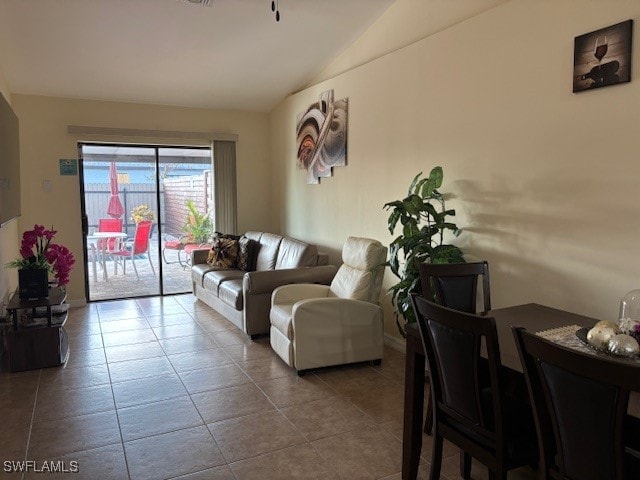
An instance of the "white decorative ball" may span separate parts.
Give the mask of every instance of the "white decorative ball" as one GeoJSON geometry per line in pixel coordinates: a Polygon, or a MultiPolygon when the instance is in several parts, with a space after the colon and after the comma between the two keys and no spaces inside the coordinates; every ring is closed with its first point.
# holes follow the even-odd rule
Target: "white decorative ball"
{"type": "Polygon", "coordinates": [[[597,322],[594,326],[595,329],[597,327],[602,328],[611,328],[616,334],[621,333],[619,323],[617,322],[612,321],[608,320],[604,320],[597,322]]]}
{"type": "Polygon", "coordinates": [[[609,340],[617,334],[612,328],[604,327],[592,327],[587,334],[587,340],[589,344],[598,349],[606,350],[608,346],[609,340]]]}
{"type": "Polygon", "coordinates": [[[608,350],[612,353],[617,355],[630,356],[636,356],[640,355],[640,346],[636,340],[632,337],[628,335],[624,334],[617,334],[610,338],[608,345],[608,350]]]}

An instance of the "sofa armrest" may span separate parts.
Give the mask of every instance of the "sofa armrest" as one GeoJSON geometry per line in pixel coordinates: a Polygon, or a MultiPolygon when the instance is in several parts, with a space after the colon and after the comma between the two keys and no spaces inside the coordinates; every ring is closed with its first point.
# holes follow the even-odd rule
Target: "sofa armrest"
{"type": "Polygon", "coordinates": [[[329,286],[327,285],[311,284],[304,283],[300,284],[290,284],[278,287],[273,291],[272,298],[272,303],[273,305],[286,303],[293,304],[301,300],[317,298],[327,298],[329,291],[329,286]]]}
{"type": "Polygon", "coordinates": [[[332,265],[320,266],[286,269],[248,272],[244,275],[243,282],[243,289],[245,296],[266,293],[270,294],[276,288],[283,285],[298,283],[317,283],[326,285],[330,284],[337,271],[337,267],[332,265]]]}
{"type": "Polygon", "coordinates": [[[192,250],[191,255],[191,265],[193,266],[194,265],[206,263],[210,247],[206,247],[208,248],[192,250]]]}

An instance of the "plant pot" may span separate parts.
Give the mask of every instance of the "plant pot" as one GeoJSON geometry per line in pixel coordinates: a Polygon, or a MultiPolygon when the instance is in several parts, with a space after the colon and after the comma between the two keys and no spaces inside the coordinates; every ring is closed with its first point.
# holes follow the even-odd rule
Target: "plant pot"
{"type": "Polygon", "coordinates": [[[47,297],[49,292],[48,277],[48,269],[22,269],[18,270],[19,290],[19,299],[37,299],[47,297]]]}

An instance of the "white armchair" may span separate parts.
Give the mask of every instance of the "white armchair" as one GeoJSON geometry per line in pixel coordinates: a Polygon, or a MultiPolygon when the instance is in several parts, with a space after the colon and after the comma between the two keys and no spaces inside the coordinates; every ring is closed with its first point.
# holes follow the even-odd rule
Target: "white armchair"
{"type": "Polygon", "coordinates": [[[364,361],[381,361],[383,354],[383,316],[379,301],[387,249],[378,241],[364,238],[348,237],[342,252],[343,265],[339,269],[330,286],[314,284],[295,284],[278,287],[272,295],[270,338],[272,348],[288,365],[296,369],[301,376],[308,369],[364,361]]]}

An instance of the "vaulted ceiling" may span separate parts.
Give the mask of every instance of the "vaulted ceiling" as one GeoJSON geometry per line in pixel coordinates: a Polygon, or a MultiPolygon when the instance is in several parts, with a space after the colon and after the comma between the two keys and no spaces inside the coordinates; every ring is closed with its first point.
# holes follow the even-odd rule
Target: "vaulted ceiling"
{"type": "Polygon", "coordinates": [[[305,86],[337,55],[357,39],[396,0],[279,0],[280,21],[276,22],[270,0],[213,0],[211,8],[196,5],[184,0],[0,0],[0,69],[12,93],[16,93],[257,111],[269,111],[286,95],[305,86]]]}

